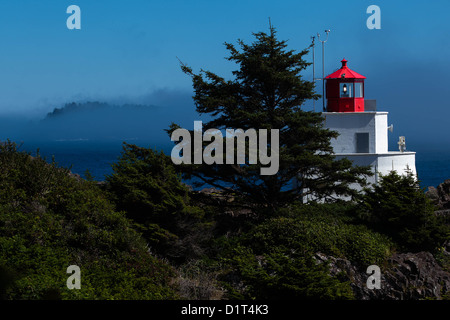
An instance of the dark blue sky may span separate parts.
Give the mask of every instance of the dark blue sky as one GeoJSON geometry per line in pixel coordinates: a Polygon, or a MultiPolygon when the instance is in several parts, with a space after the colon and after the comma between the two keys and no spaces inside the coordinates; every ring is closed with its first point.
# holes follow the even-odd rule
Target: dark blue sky
{"type": "MultiPolygon", "coordinates": [[[[69,101],[102,100],[100,101],[158,104],[165,106],[176,122],[180,119],[194,121],[193,105],[188,103],[192,90],[190,79],[180,71],[177,57],[197,71],[202,67],[224,76],[230,76],[235,66],[224,59],[228,54],[223,44],[241,39],[247,42],[253,41],[252,32],[267,31],[269,17],[278,31],[278,38],[288,40],[289,49],[302,50],[310,44],[310,37],[331,28],[330,38],[326,44],[325,71],[327,75],[340,67],[340,60],[345,57],[349,67],[366,76],[366,98],[377,99],[378,110],[390,112],[389,122],[395,124],[391,142],[395,143],[399,135],[406,135],[408,149],[420,144],[450,147],[449,121],[450,117],[450,104],[448,100],[450,64],[450,37],[447,23],[450,12],[449,0],[415,1],[344,0],[340,1],[296,1],[235,0],[225,1],[207,0],[111,0],[107,1],[77,0],[49,0],[31,1],[16,0],[0,2],[0,115],[40,116],[69,101]],[[66,8],[73,3],[81,8],[81,30],[68,30],[66,26],[66,8]],[[373,3],[381,8],[381,30],[370,30],[366,27],[367,7],[373,3]]],[[[321,45],[316,49],[316,61],[321,62],[321,45]]],[[[304,73],[309,80],[312,76],[311,69],[304,73]]],[[[317,66],[317,77],[321,72],[320,62],[317,66]]]]}

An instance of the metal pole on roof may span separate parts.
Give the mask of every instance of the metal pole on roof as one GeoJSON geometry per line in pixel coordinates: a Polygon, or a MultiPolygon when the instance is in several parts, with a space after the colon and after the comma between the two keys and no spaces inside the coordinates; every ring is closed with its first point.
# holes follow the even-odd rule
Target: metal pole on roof
{"type": "MultiPolygon", "coordinates": [[[[313,56],[313,79],[314,87],[316,82],[315,73],[315,36],[311,36],[312,40],[313,56]]],[[[315,99],[313,99],[313,108],[314,112],[316,111],[315,108],[315,99]]]]}
{"type": "Polygon", "coordinates": [[[321,34],[317,33],[318,40],[321,41],[322,45],[322,75],[323,93],[322,99],[323,101],[323,109],[324,113],[326,111],[325,104],[325,81],[324,62],[324,45],[325,43],[328,39],[329,34],[331,30],[327,29],[325,32],[327,36],[325,40],[320,40],[320,35],[321,34]]]}

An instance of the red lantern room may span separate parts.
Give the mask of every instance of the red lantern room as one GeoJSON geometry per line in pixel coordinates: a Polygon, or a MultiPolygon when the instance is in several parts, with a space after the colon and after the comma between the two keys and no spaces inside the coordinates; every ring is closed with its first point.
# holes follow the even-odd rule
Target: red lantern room
{"type": "Polygon", "coordinates": [[[338,70],[326,77],[326,88],[327,110],[329,112],[364,112],[364,81],[365,77],[348,68],[347,65],[347,60],[343,59],[342,61],[342,67],[338,70]]]}

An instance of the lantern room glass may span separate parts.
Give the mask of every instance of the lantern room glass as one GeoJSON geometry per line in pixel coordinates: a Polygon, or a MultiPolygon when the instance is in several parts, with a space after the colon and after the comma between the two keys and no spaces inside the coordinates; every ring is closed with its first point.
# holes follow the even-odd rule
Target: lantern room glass
{"type": "Polygon", "coordinates": [[[353,83],[340,83],[340,97],[343,98],[352,98],[353,96],[353,83]]]}
{"type": "Polygon", "coordinates": [[[361,82],[355,82],[355,98],[362,98],[363,96],[363,83],[361,82]]]}

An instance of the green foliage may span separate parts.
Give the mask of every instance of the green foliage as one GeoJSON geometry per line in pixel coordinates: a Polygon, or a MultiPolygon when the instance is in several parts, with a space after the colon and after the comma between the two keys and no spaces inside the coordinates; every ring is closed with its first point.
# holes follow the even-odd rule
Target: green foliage
{"type": "MultiPolygon", "coordinates": [[[[207,297],[224,298],[222,287],[227,289],[227,298],[264,299],[353,299],[352,291],[345,277],[330,276],[328,264],[318,264],[313,257],[317,253],[348,259],[354,265],[364,268],[371,264],[382,265],[397,245],[409,250],[424,250],[438,248],[448,236],[448,224],[433,213],[434,209],[412,176],[400,176],[395,173],[382,177],[380,184],[367,192],[358,205],[347,202],[305,204],[293,202],[275,210],[265,219],[251,219],[252,215],[244,212],[234,216],[216,213],[213,200],[199,207],[191,205],[195,201],[201,202],[204,196],[190,192],[182,183],[170,158],[161,153],[127,144],[106,185],[107,192],[97,186],[96,182],[79,178],[54,163],[49,164],[43,159],[18,151],[15,144],[8,142],[0,145],[0,299],[172,299],[182,297],[207,297]],[[81,268],[81,290],[70,290],[66,287],[67,267],[74,264],[81,268]],[[171,267],[151,255],[149,245],[161,255],[182,263],[178,278],[171,267]]],[[[447,256],[437,249],[437,259],[447,270],[449,264],[447,256]]]]}
{"type": "Polygon", "coordinates": [[[348,259],[355,265],[366,267],[373,264],[381,265],[390,254],[394,244],[388,237],[372,231],[364,225],[356,224],[351,215],[355,208],[350,204],[312,204],[308,205],[293,205],[288,209],[281,210],[279,216],[266,220],[241,236],[229,239],[223,237],[217,241],[218,252],[224,263],[229,268],[224,277],[233,298],[303,298],[326,299],[348,299],[352,297],[349,285],[336,277],[330,277],[326,266],[317,264],[312,258],[317,252],[336,257],[348,259]],[[241,290],[239,285],[229,280],[238,277],[246,289],[241,290]]]}
{"type": "Polygon", "coordinates": [[[26,153],[17,151],[15,143],[7,142],[0,145],[0,265],[14,273],[14,283],[10,283],[2,288],[4,297],[10,299],[167,299],[176,297],[174,289],[169,286],[173,272],[171,268],[149,254],[146,244],[123,214],[115,211],[113,206],[95,184],[72,176],[67,169],[59,168],[39,157],[32,157],[26,153]],[[70,290],[66,287],[67,267],[74,264],[81,268],[81,290],[70,290]]]}
{"type": "MultiPolygon", "coordinates": [[[[450,272],[450,255],[448,255],[448,253],[445,249],[445,247],[438,247],[434,256],[437,261],[445,271],[450,272]]],[[[450,297],[450,291],[449,293],[449,299],[450,297]]]]}
{"type": "Polygon", "coordinates": [[[140,230],[151,247],[157,253],[176,260],[183,260],[197,254],[198,244],[194,241],[202,241],[202,231],[206,232],[209,227],[208,223],[203,221],[204,211],[200,208],[190,204],[189,190],[181,181],[180,175],[176,172],[175,167],[170,158],[163,153],[129,144],[124,143],[122,155],[118,162],[113,164],[113,172],[107,179],[107,187],[113,201],[119,210],[126,212],[127,217],[131,218],[136,223],[136,227],[140,230]]]}
{"type": "Polygon", "coordinates": [[[172,164],[171,159],[162,152],[157,152],[150,149],[144,148],[129,144],[124,143],[123,152],[121,157],[118,162],[113,164],[113,174],[106,179],[110,185],[110,189],[117,198],[115,202],[121,210],[126,210],[130,216],[138,221],[144,221],[151,217],[162,222],[170,220],[172,215],[183,213],[188,209],[186,203],[188,199],[188,188],[182,184],[172,164]]]}
{"type": "MultiPolygon", "coordinates": [[[[263,211],[269,216],[276,208],[287,205],[307,195],[311,195],[332,200],[338,195],[356,196],[356,192],[348,187],[352,183],[364,184],[364,176],[371,174],[368,168],[353,166],[348,159],[336,160],[330,143],[331,139],[336,137],[337,133],[323,128],[323,118],[320,113],[302,111],[301,106],[305,101],[319,97],[314,91],[314,83],[303,79],[301,73],[311,64],[302,59],[309,51],[305,50],[298,53],[287,49],[286,41],[277,40],[275,29],[271,27],[269,35],[263,32],[254,34],[256,41],[250,45],[238,40],[239,49],[226,42],[226,47],[230,53],[228,60],[237,64],[238,69],[233,71],[234,79],[228,80],[209,71],[205,71],[195,74],[192,69],[183,64],[181,69],[192,78],[195,94],[194,98],[197,112],[210,115],[213,119],[204,125],[204,129],[215,128],[222,130],[227,128],[242,129],[280,129],[280,135],[280,166],[277,175],[260,176],[262,164],[230,165],[223,164],[203,165],[181,165],[187,177],[194,176],[202,181],[241,198],[240,206],[263,211]],[[293,187],[292,180],[299,178],[297,187],[293,187]]],[[[174,123],[168,132],[178,127],[174,123]]],[[[235,198],[234,206],[239,199],[235,198]]]]}
{"type": "Polygon", "coordinates": [[[406,175],[400,175],[394,171],[382,177],[380,182],[371,189],[366,189],[366,195],[362,198],[361,207],[364,217],[370,226],[386,234],[394,239],[403,249],[416,252],[419,251],[434,251],[437,247],[441,246],[446,239],[449,239],[450,233],[449,228],[442,219],[434,214],[435,209],[431,202],[420,187],[418,182],[414,175],[410,172],[406,175]]]}
{"type": "Polygon", "coordinates": [[[240,298],[253,299],[325,299],[329,300],[334,299],[352,299],[353,295],[348,283],[342,282],[338,279],[328,275],[328,268],[324,265],[318,264],[310,257],[301,254],[293,253],[287,254],[283,251],[274,249],[261,255],[255,254],[250,248],[242,247],[233,248],[233,258],[227,260],[234,269],[238,271],[246,287],[241,296],[234,290],[230,287],[230,291],[240,298]]]}
{"type": "Polygon", "coordinates": [[[274,218],[256,228],[247,241],[254,242],[258,252],[264,252],[265,248],[279,247],[285,251],[294,250],[304,253],[313,254],[317,251],[337,257],[346,258],[353,262],[364,266],[381,263],[390,252],[392,244],[387,237],[370,231],[366,226],[345,224],[338,221],[333,222],[319,219],[274,218]]]}

